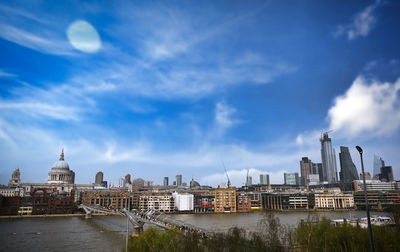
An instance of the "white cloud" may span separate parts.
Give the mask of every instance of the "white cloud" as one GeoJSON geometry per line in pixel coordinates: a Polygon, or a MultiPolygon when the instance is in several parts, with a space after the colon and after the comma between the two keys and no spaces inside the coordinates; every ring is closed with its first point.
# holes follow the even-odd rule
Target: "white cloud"
{"type": "Polygon", "coordinates": [[[375,24],[377,20],[374,14],[375,9],[383,3],[378,0],[376,2],[368,6],[360,12],[356,14],[350,23],[346,25],[339,25],[334,33],[334,37],[339,37],[346,33],[348,40],[352,40],[361,37],[366,37],[370,32],[375,24]]]}
{"type": "Polygon", "coordinates": [[[367,81],[364,77],[360,76],[353,83],[351,87],[347,90],[345,94],[340,96],[335,99],[333,107],[329,108],[328,119],[330,123],[330,127],[336,131],[338,131],[345,136],[354,137],[364,133],[369,133],[369,135],[389,135],[395,132],[400,127],[400,102],[399,97],[400,83],[400,79],[393,83],[383,83],[376,80],[367,81]]]}

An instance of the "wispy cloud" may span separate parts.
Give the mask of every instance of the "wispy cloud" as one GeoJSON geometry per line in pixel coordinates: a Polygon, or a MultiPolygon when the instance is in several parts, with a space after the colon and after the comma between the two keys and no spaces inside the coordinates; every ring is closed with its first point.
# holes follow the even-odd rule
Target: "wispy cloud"
{"type": "Polygon", "coordinates": [[[8,110],[14,111],[10,113],[15,113],[15,111],[21,112],[28,116],[36,117],[40,116],[44,116],[60,120],[78,120],[77,114],[77,110],[76,108],[57,105],[53,105],[39,102],[31,102],[33,103],[25,102],[8,102],[0,100],[0,111],[8,110]]]}
{"type": "Polygon", "coordinates": [[[232,116],[236,111],[236,109],[230,106],[224,102],[218,102],[215,107],[215,120],[218,126],[223,129],[231,127],[234,123],[235,122],[232,118],[232,116]]]}
{"type": "Polygon", "coordinates": [[[5,71],[0,69],[0,77],[15,77],[18,75],[5,71]]]}
{"type": "Polygon", "coordinates": [[[345,25],[338,25],[336,29],[333,34],[336,38],[346,34],[348,40],[353,40],[359,37],[366,37],[370,32],[373,28],[377,21],[374,11],[383,4],[383,1],[377,0],[374,3],[368,6],[360,12],[356,14],[350,23],[345,25]]]}

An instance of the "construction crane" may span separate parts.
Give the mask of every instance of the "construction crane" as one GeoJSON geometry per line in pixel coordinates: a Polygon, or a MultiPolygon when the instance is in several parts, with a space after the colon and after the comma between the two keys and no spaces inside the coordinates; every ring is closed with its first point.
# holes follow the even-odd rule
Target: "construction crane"
{"type": "Polygon", "coordinates": [[[221,157],[222,166],[223,164],[224,169],[227,179],[227,187],[230,188],[231,187],[231,183],[229,177],[224,163],[221,157]]]}
{"type": "Polygon", "coordinates": [[[321,138],[322,140],[324,135],[329,135],[327,134],[335,130],[331,129],[325,132],[321,132],[321,138]]]}

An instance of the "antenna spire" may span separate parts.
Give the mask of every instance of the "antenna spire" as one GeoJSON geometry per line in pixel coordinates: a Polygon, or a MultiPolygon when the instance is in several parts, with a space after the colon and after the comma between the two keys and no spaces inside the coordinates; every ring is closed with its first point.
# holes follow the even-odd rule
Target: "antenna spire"
{"type": "Polygon", "coordinates": [[[63,161],[64,161],[64,148],[62,148],[62,151],[60,155],[60,159],[58,160],[63,161]]]}

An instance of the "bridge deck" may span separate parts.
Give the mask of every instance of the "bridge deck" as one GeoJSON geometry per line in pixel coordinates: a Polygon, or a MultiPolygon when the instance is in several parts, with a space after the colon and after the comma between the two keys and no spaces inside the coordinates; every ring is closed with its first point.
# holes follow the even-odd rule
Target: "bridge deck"
{"type": "Polygon", "coordinates": [[[185,232],[193,232],[198,233],[202,236],[210,235],[212,233],[199,227],[176,220],[174,220],[162,213],[156,210],[152,209],[146,212],[140,212],[135,210],[131,211],[125,210],[116,210],[104,208],[105,207],[95,206],[79,205],[78,208],[83,208],[86,213],[96,212],[117,214],[123,216],[127,216],[134,227],[142,227],[145,223],[157,226],[164,229],[171,230],[179,230],[185,232]]]}

